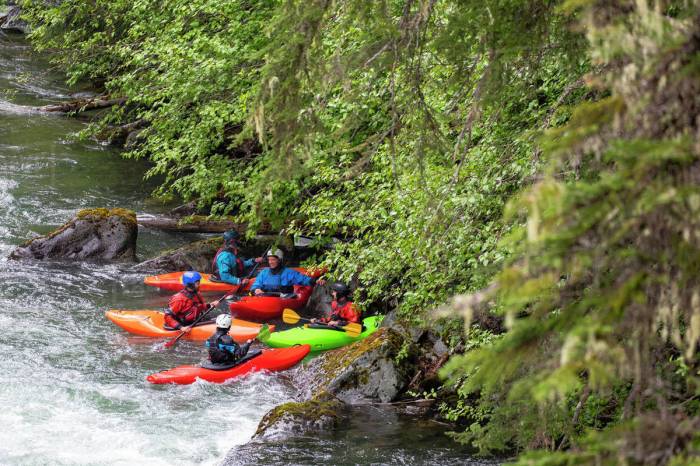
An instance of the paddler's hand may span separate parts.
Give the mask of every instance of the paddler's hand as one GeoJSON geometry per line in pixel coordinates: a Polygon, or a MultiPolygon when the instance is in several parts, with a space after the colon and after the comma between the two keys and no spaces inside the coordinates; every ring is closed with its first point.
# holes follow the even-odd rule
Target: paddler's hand
{"type": "Polygon", "coordinates": [[[329,326],[335,327],[338,327],[340,323],[341,322],[333,320],[329,322],[326,324],[329,326]]]}
{"type": "Polygon", "coordinates": [[[186,327],[181,327],[180,330],[184,333],[189,333],[191,331],[192,327],[190,326],[184,326],[186,327]]]}
{"type": "Polygon", "coordinates": [[[259,288],[255,290],[254,293],[257,296],[261,295],[265,292],[261,289],[259,288]]]}
{"type": "Polygon", "coordinates": [[[251,279],[247,278],[241,278],[239,282],[240,285],[244,286],[250,283],[251,281],[251,279]]]}
{"type": "Polygon", "coordinates": [[[253,260],[257,263],[258,263],[258,264],[263,262],[264,260],[264,258],[262,257],[258,257],[253,260]]]}

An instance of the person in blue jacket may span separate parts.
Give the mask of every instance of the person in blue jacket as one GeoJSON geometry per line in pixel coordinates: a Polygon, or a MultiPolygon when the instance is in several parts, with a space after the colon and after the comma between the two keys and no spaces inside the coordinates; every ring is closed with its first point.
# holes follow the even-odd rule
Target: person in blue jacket
{"type": "Polygon", "coordinates": [[[246,278],[242,278],[245,272],[246,268],[253,266],[254,263],[262,262],[262,257],[251,259],[244,259],[239,256],[238,244],[239,234],[234,230],[229,230],[224,233],[224,246],[217,251],[212,264],[213,272],[213,276],[219,281],[229,283],[235,285],[246,285],[250,280],[246,278]]]}
{"type": "Polygon", "coordinates": [[[270,250],[265,254],[270,268],[264,269],[260,272],[250,290],[256,295],[272,292],[285,294],[293,292],[293,285],[310,286],[316,285],[316,279],[303,274],[293,269],[287,268],[283,266],[283,252],[279,249],[270,250]]]}

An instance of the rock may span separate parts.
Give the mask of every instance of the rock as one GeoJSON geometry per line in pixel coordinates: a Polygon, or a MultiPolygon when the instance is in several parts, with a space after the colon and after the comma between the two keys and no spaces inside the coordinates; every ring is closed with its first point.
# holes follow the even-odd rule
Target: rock
{"type": "Polygon", "coordinates": [[[136,217],[134,212],[126,209],[110,209],[98,208],[82,210],[77,213],[75,217],[54,232],[30,240],[15,249],[10,255],[10,259],[57,259],[80,260],[113,261],[134,261],[137,235],[136,217]]]}
{"type": "Polygon", "coordinates": [[[296,385],[307,390],[306,396],[325,391],[349,404],[368,401],[391,402],[398,398],[408,384],[413,373],[411,345],[405,346],[406,341],[400,333],[391,328],[380,328],[366,339],[337,350],[327,352],[314,359],[295,373],[296,385]]]}
{"type": "Polygon", "coordinates": [[[192,201],[176,207],[170,210],[168,214],[174,217],[184,217],[194,215],[205,215],[209,212],[200,211],[197,206],[197,201],[192,201]]]}
{"type": "Polygon", "coordinates": [[[2,30],[22,33],[26,33],[30,32],[28,24],[24,20],[20,19],[21,10],[19,6],[15,5],[11,5],[2,13],[0,13],[0,29],[2,30]]]}
{"type": "Polygon", "coordinates": [[[176,249],[165,251],[158,256],[140,263],[134,266],[132,270],[156,273],[165,273],[186,270],[190,269],[202,272],[211,272],[211,264],[215,254],[222,244],[222,238],[219,236],[194,242],[176,249]]]}
{"type": "MultiPolygon", "coordinates": [[[[220,234],[211,238],[197,241],[175,249],[165,251],[156,257],[137,264],[132,269],[136,271],[154,273],[166,273],[190,269],[210,273],[213,259],[218,249],[223,245],[223,239],[220,234]]],[[[270,246],[272,239],[266,236],[260,236],[241,243],[240,252],[242,257],[249,258],[261,256],[270,246]]]]}
{"type": "Polygon", "coordinates": [[[304,316],[309,317],[323,317],[330,314],[332,298],[330,291],[330,287],[327,285],[316,285],[307,303],[304,316]]]}
{"type": "Polygon", "coordinates": [[[322,393],[310,400],[302,402],[291,402],[280,405],[274,408],[263,417],[253,438],[265,440],[278,440],[292,436],[312,434],[337,428],[345,417],[345,405],[328,393],[322,393]]]}

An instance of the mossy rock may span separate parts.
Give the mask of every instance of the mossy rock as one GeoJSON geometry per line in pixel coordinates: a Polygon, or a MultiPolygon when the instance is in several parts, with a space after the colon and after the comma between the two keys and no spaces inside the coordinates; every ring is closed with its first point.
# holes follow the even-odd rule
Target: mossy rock
{"type": "Polygon", "coordinates": [[[84,209],[79,211],[76,215],[76,219],[93,220],[100,221],[112,217],[120,217],[126,222],[130,223],[136,226],[137,222],[136,214],[134,211],[122,208],[114,208],[110,209],[102,208],[94,208],[92,209],[84,209]]]}
{"type": "Polygon", "coordinates": [[[306,401],[285,403],[274,408],[265,415],[261,421],[254,437],[277,438],[284,436],[313,434],[314,432],[325,431],[338,427],[345,416],[345,404],[327,392],[323,392],[306,401]]]}
{"type": "Polygon", "coordinates": [[[123,261],[135,261],[136,242],[138,231],[135,212],[125,209],[118,208],[112,209],[97,208],[80,210],[75,217],[59,228],[45,235],[34,238],[17,247],[10,255],[10,259],[41,259],[124,262],[123,261]]]}
{"type": "Polygon", "coordinates": [[[414,349],[410,341],[393,328],[381,328],[365,339],[340,349],[324,353],[299,369],[295,376],[297,380],[296,386],[308,387],[307,396],[324,391],[332,394],[339,399],[350,404],[357,402],[371,401],[388,402],[396,400],[403,392],[414,372],[412,353],[414,349]]]}

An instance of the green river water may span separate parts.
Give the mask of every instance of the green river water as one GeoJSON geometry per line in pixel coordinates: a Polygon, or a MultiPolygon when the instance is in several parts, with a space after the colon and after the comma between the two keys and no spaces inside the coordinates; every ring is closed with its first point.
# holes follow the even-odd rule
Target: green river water
{"type": "MultiPolygon", "coordinates": [[[[124,266],[38,262],[16,262],[5,259],[13,247],[68,220],[80,207],[122,207],[155,214],[165,208],[146,201],[155,184],[142,181],[146,164],[121,159],[117,152],[93,142],[78,142],[74,136],[85,124],[68,118],[29,111],[27,106],[42,105],[68,99],[71,91],[63,85],[60,75],[50,72],[44,58],[32,52],[24,37],[0,33],[0,408],[0,424],[3,434],[0,443],[0,465],[83,465],[300,464],[475,464],[466,451],[452,443],[437,424],[413,421],[385,409],[362,409],[340,431],[292,441],[253,443],[231,450],[249,441],[264,413],[279,403],[293,399],[295,391],[280,375],[258,375],[223,385],[196,383],[190,386],[153,386],[144,381],[148,373],[201,360],[205,353],[199,344],[183,341],[173,350],[162,350],[162,342],[129,336],[104,319],[103,312],[109,308],[155,308],[164,306],[169,296],[142,285],[142,276],[124,266]]],[[[157,251],[189,241],[193,237],[140,230],[138,252],[141,259],[155,255],[157,251]]]]}

